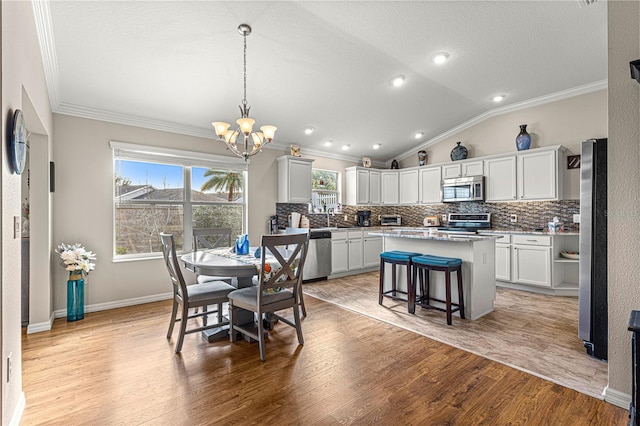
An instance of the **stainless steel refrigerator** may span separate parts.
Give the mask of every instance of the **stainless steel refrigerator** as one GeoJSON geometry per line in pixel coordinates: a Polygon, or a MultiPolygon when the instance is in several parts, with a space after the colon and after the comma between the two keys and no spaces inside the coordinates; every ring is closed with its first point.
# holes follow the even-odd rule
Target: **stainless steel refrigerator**
{"type": "Polygon", "coordinates": [[[608,357],[608,329],[607,272],[607,139],[592,139],[583,142],[581,149],[580,216],[580,232],[579,241],[580,249],[579,272],[579,336],[583,341],[588,354],[605,361],[608,357]]]}

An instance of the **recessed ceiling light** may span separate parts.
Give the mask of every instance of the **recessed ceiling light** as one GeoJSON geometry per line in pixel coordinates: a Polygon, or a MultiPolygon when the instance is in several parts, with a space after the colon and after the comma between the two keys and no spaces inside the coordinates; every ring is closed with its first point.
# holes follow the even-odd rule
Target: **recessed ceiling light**
{"type": "Polygon", "coordinates": [[[380,148],[381,146],[381,144],[377,143],[373,145],[373,149],[376,150],[380,148]]]}
{"type": "Polygon", "coordinates": [[[332,146],[333,142],[329,140],[328,140],[324,142],[324,146],[328,147],[332,146]]]}
{"type": "Polygon", "coordinates": [[[402,86],[404,84],[405,80],[405,76],[401,75],[395,77],[391,80],[391,84],[396,87],[402,86]]]}
{"type": "Polygon", "coordinates": [[[424,136],[424,132],[418,132],[414,134],[414,138],[416,139],[420,139],[424,136]]]}
{"type": "Polygon", "coordinates": [[[441,64],[447,61],[449,57],[449,54],[446,52],[439,52],[432,56],[431,60],[435,63],[437,64],[441,64]]]}
{"type": "Polygon", "coordinates": [[[350,148],[350,145],[342,145],[342,150],[346,151],[347,150],[350,148]]]}
{"type": "Polygon", "coordinates": [[[312,133],[316,130],[312,127],[307,127],[303,129],[303,132],[307,135],[313,134],[312,133]]]}
{"type": "Polygon", "coordinates": [[[506,96],[504,95],[497,95],[493,97],[493,101],[496,102],[500,102],[504,100],[506,96]]]}

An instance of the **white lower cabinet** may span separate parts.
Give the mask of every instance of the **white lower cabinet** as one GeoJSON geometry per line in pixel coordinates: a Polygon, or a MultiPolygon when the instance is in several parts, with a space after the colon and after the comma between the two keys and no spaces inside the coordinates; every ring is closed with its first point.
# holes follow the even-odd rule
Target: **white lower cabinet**
{"type": "Polygon", "coordinates": [[[382,237],[368,235],[370,231],[356,229],[354,230],[347,230],[333,231],[331,239],[331,258],[332,262],[331,275],[353,272],[357,273],[361,271],[379,266],[379,255],[382,250],[382,237]]]}
{"type": "Polygon", "coordinates": [[[348,231],[348,270],[350,271],[364,268],[363,267],[363,244],[362,231],[348,231]]]}
{"type": "Polygon", "coordinates": [[[343,232],[332,232],[331,243],[331,260],[332,264],[331,270],[333,275],[334,274],[348,271],[348,257],[349,249],[347,237],[347,231],[343,232]]]}
{"type": "MultiPolygon", "coordinates": [[[[380,260],[379,256],[382,251],[382,237],[376,236],[371,236],[365,235],[363,241],[363,268],[375,267],[379,265],[380,260]]],[[[368,234],[366,230],[364,234],[368,234]]]]}
{"type": "Polygon", "coordinates": [[[517,283],[541,286],[546,287],[551,287],[551,247],[544,247],[524,245],[514,245],[512,249],[513,255],[513,275],[512,280],[517,283]]]}
{"type": "Polygon", "coordinates": [[[502,238],[496,240],[495,255],[496,285],[547,294],[566,296],[578,296],[578,267],[579,261],[563,258],[560,253],[568,251],[578,251],[579,243],[579,234],[558,234],[554,235],[528,234],[493,234],[502,238]]]}
{"type": "Polygon", "coordinates": [[[511,248],[510,244],[502,244],[496,243],[495,249],[496,273],[496,279],[498,280],[511,281],[511,248]]]}

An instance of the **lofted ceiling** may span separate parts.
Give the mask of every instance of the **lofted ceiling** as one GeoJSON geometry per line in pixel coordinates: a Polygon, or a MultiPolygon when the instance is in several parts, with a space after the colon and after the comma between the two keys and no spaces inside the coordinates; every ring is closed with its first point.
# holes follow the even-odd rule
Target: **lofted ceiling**
{"type": "Polygon", "coordinates": [[[53,112],[206,137],[216,138],[211,121],[236,122],[243,93],[243,40],[236,27],[243,22],[254,28],[247,40],[247,99],[257,126],[272,124],[278,127],[273,145],[284,147],[297,143],[304,153],[321,153],[330,157],[354,159],[369,155],[378,164],[436,142],[445,133],[472,120],[517,107],[530,100],[578,94],[607,87],[607,43],[606,2],[552,1],[474,1],[64,1],[34,2],[34,7],[53,112]],[[449,60],[438,66],[429,59],[434,53],[444,51],[449,54],[449,60]],[[389,81],[398,74],[406,77],[404,86],[394,88],[389,81]],[[491,99],[499,93],[507,96],[499,105],[491,99]],[[304,135],[304,127],[315,127],[315,133],[304,135]],[[415,132],[424,132],[423,138],[414,139],[415,132]]]}

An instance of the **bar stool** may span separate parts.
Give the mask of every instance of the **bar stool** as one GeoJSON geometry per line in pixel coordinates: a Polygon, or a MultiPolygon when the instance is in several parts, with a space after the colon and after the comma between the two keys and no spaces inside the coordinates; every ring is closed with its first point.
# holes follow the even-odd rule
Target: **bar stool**
{"type": "Polygon", "coordinates": [[[415,297],[416,291],[412,287],[415,281],[411,279],[411,258],[422,255],[419,253],[394,250],[380,253],[380,272],[379,295],[379,304],[382,306],[383,296],[398,300],[405,300],[397,296],[397,294],[407,295],[408,303],[408,310],[411,314],[415,313],[415,297]],[[397,290],[396,265],[407,266],[407,291],[397,290]],[[392,289],[384,292],[384,275],[385,263],[390,263],[392,266],[392,289]]]}
{"type": "Polygon", "coordinates": [[[415,303],[424,308],[440,310],[446,312],[447,316],[447,324],[452,326],[452,312],[460,311],[460,317],[465,320],[464,309],[464,303],[462,277],[461,268],[462,260],[458,258],[451,258],[428,255],[424,255],[412,258],[413,272],[413,284],[410,289],[415,292],[419,278],[421,295],[417,300],[415,293],[411,298],[415,303]],[[445,271],[446,300],[442,300],[430,297],[429,275],[430,271],[445,271]],[[458,292],[458,303],[452,303],[451,298],[451,272],[456,272],[457,276],[458,292]],[[431,300],[444,303],[446,307],[445,309],[430,305],[431,300]]]}

